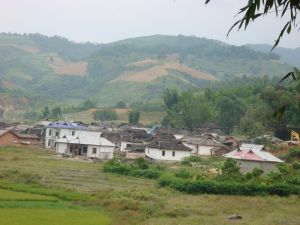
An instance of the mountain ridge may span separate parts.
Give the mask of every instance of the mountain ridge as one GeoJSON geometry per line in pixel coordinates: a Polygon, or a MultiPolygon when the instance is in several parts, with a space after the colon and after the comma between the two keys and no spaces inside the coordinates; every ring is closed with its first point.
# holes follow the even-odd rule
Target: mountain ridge
{"type": "MultiPolygon", "coordinates": [[[[209,86],[217,80],[233,79],[234,77],[249,76],[279,76],[287,72],[292,66],[281,62],[277,54],[260,53],[243,46],[233,46],[219,41],[191,36],[182,36],[154,35],[127,39],[107,44],[83,43],[71,42],[64,38],[56,36],[49,37],[38,34],[19,35],[1,33],[0,38],[0,95],[9,96],[12,107],[18,108],[21,113],[33,110],[39,111],[43,106],[51,104],[56,105],[77,105],[85,99],[91,99],[101,107],[112,105],[119,101],[123,101],[127,103],[133,103],[139,101],[148,101],[159,98],[164,88],[176,88],[180,90],[187,90],[191,88],[199,88],[209,86]],[[21,107],[15,105],[17,100],[25,97],[29,101],[21,107]],[[155,64],[146,64],[135,66],[146,60],[155,64]],[[29,99],[35,99],[34,103],[29,99]]],[[[7,104],[2,100],[0,107],[6,108],[7,104]]]]}

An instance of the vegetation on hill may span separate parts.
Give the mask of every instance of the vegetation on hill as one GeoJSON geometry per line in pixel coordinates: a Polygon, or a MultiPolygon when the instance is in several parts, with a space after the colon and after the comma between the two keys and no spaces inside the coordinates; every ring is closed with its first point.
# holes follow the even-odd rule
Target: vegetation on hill
{"type": "Polygon", "coordinates": [[[175,90],[169,90],[164,93],[163,98],[167,114],[163,121],[164,125],[175,127],[186,127],[192,130],[207,122],[214,122],[220,125],[221,129],[228,134],[232,133],[245,135],[249,137],[253,137],[268,133],[274,132],[276,136],[284,139],[288,137],[288,125],[296,127],[300,125],[300,118],[297,107],[296,101],[299,97],[297,86],[281,87],[276,86],[277,81],[267,78],[269,77],[259,78],[244,77],[225,82],[212,89],[207,89],[202,92],[194,91],[184,92],[180,94],[175,90]],[[272,116],[279,107],[284,107],[286,111],[281,119],[272,116]]]}
{"type": "Polygon", "coordinates": [[[0,35],[0,76],[1,80],[0,87],[0,95],[7,95],[11,99],[11,104],[2,99],[0,104],[5,110],[6,115],[9,107],[20,113],[15,99],[24,97],[33,102],[24,105],[22,112],[39,111],[45,106],[52,102],[55,106],[70,105],[76,106],[85,99],[93,99],[99,107],[112,106],[121,100],[127,104],[141,101],[158,99],[165,88],[176,88],[180,90],[185,90],[211,86],[215,82],[210,80],[226,80],[245,75],[259,77],[267,74],[272,77],[283,74],[290,69],[290,65],[279,63],[277,55],[257,52],[244,47],[231,46],[224,43],[203,38],[180,36],[167,36],[159,35],[129,39],[109,44],[75,43],[61,37],[48,37],[38,34],[1,34],[0,35]]]}

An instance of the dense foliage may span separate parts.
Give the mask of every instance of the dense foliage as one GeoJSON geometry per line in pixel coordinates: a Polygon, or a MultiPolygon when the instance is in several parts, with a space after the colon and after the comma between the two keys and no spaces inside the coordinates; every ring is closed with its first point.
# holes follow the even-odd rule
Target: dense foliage
{"type": "Polygon", "coordinates": [[[296,126],[300,125],[300,117],[297,106],[295,103],[299,97],[299,93],[297,87],[279,87],[275,86],[276,82],[267,77],[261,78],[254,78],[244,77],[242,78],[225,82],[214,88],[204,90],[204,92],[194,91],[184,92],[180,94],[173,90],[165,91],[163,97],[167,114],[163,121],[164,125],[175,127],[185,127],[192,129],[199,127],[206,122],[214,122],[220,125],[221,129],[228,134],[235,132],[252,137],[260,135],[266,132],[268,133],[272,132],[277,136],[283,138],[287,138],[287,125],[296,126]],[[285,107],[286,112],[280,120],[272,115],[279,107],[285,107]],[[179,95],[170,105],[170,99],[172,99],[170,95],[179,95]]]}
{"type": "Polygon", "coordinates": [[[118,118],[115,110],[111,109],[103,109],[101,110],[96,110],[93,114],[94,121],[95,120],[99,120],[103,122],[104,121],[108,121],[117,120],[118,118]]]}
{"type": "Polygon", "coordinates": [[[132,110],[134,111],[130,111],[128,117],[128,121],[130,124],[134,124],[139,122],[140,116],[140,111],[132,110]]]}
{"type": "MultiPolygon", "coordinates": [[[[240,169],[235,160],[227,159],[224,163],[221,169],[222,172],[216,176],[212,177],[206,176],[206,177],[191,171],[187,168],[182,168],[176,171],[167,171],[159,165],[151,164],[140,158],[132,163],[122,162],[116,159],[109,161],[104,165],[103,170],[105,172],[117,173],[123,175],[156,179],[159,185],[172,188],[179,191],[191,194],[199,194],[203,193],[216,194],[239,195],[246,195],[250,196],[257,195],[272,195],[287,196],[293,194],[300,195],[300,183],[299,175],[300,167],[298,162],[290,165],[284,164],[279,164],[278,171],[273,171],[266,175],[263,175],[263,171],[255,167],[253,171],[244,175],[240,171],[240,169]]],[[[193,162],[199,161],[192,159],[193,162]]]]}

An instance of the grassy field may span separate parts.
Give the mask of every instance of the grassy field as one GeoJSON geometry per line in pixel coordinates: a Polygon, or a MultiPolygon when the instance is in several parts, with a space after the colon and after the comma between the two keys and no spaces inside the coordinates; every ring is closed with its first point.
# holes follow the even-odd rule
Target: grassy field
{"type": "MultiPolygon", "coordinates": [[[[203,224],[217,225],[222,224],[279,225],[283,224],[298,225],[300,220],[300,198],[296,196],[285,197],[267,196],[246,197],[242,196],[206,195],[188,195],[165,188],[159,188],[154,180],[137,178],[102,172],[103,163],[97,163],[67,159],[61,159],[48,150],[27,149],[12,147],[0,147],[0,224],[19,225],[64,225],[73,224],[77,225],[110,224],[128,224],[163,225],[186,224],[190,225],[203,224]],[[228,215],[239,214],[244,218],[234,221],[228,220],[228,215]]],[[[178,168],[178,164],[171,164],[169,168],[178,168]]]]}

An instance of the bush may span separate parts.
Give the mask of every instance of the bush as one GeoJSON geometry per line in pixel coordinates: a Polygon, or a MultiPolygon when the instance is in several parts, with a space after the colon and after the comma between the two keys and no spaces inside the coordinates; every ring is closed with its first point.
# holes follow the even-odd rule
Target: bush
{"type": "Polygon", "coordinates": [[[104,121],[109,121],[116,120],[118,119],[116,111],[112,109],[104,109],[102,110],[96,110],[93,114],[94,121],[95,120],[99,120],[103,122],[104,121]]]}
{"type": "Polygon", "coordinates": [[[152,179],[157,179],[161,174],[162,173],[158,170],[154,168],[148,168],[148,166],[146,163],[147,167],[146,169],[144,166],[145,164],[140,160],[138,160],[139,164],[135,163],[131,165],[124,163],[118,162],[114,160],[112,160],[108,162],[103,166],[103,171],[106,172],[110,172],[119,174],[124,175],[138,177],[142,177],[152,179]],[[143,167],[145,169],[143,169],[139,167],[143,167]]]}
{"type": "Polygon", "coordinates": [[[169,174],[161,176],[158,180],[159,185],[169,187],[179,191],[191,194],[200,194],[204,193],[213,194],[239,195],[245,195],[249,196],[256,195],[264,195],[268,194],[272,195],[287,196],[291,194],[300,194],[300,188],[295,186],[284,184],[262,185],[255,184],[237,183],[219,182],[198,180],[196,181],[186,180],[179,178],[177,178],[169,174]]]}
{"type": "Polygon", "coordinates": [[[191,178],[193,177],[192,173],[186,169],[181,169],[175,173],[176,178],[177,177],[186,179],[191,178]]]}
{"type": "Polygon", "coordinates": [[[190,165],[191,162],[201,162],[202,161],[200,157],[195,156],[191,156],[189,157],[185,157],[181,162],[182,165],[190,165]]]}

